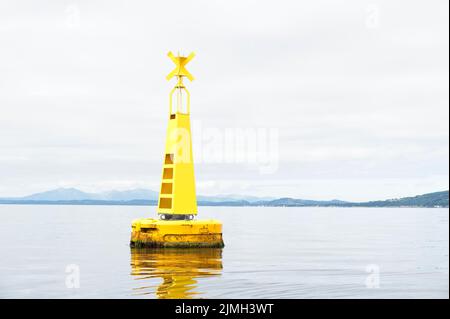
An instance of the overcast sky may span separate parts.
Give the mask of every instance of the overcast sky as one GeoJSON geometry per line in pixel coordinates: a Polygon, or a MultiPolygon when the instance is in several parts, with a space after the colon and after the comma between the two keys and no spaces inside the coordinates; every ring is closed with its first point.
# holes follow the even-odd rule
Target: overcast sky
{"type": "Polygon", "coordinates": [[[255,1],[133,1],[48,1],[0,0],[0,197],[25,195],[58,187],[75,187],[87,192],[142,187],[158,190],[167,121],[168,93],[174,84],[164,79],[174,66],[165,54],[170,50],[187,54],[195,50],[196,56],[186,67],[197,79],[187,85],[191,92],[191,106],[194,135],[194,154],[198,194],[232,194],[319,199],[368,200],[412,195],[448,189],[449,181],[448,0],[416,1],[255,1]],[[211,147],[227,132],[236,133],[243,129],[256,134],[267,152],[257,147],[257,156],[246,163],[210,158],[230,145],[211,147]]]}

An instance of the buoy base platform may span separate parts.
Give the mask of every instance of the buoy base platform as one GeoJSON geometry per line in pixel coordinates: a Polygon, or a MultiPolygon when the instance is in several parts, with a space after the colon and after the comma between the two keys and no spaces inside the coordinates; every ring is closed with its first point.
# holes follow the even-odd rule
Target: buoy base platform
{"type": "Polygon", "coordinates": [[[132,223],[132,229],[130,247],[147,247],[170,248],[223,248],[224,244],[222,236],[222,223],[217,220],[164,220],[149,218],[136,219],[132,223]]]}

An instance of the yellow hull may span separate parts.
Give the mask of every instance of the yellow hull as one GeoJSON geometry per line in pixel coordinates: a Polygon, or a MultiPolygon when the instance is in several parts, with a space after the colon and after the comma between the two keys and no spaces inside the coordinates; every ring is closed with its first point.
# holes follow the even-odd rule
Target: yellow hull
{"type": "Polygon", "coordinates": [[[202,247],[221,248],[225,246],[222,238],[222,223],[217,220],[161,220],[150,218],[145,218],[141,219],[137,219],[132,222],[131,247],[165,247],[163,248],[178,247],[202,247]]]}

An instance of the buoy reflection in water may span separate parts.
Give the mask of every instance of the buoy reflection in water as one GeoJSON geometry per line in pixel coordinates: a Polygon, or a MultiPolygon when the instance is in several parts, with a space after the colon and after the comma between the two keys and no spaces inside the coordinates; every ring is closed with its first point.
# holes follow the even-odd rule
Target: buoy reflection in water
{"type": "Polygon", "coordinates": [[[133,289],[133,294],[154,294],[157,298],[164,299],[193,298],[198,298],[202,293],[201,288],[196,279],[212,276],[220,276],[222,268],[222,249],[207,249],[203,248],[199,249],[179,249],[175,248],[165,249],[153,249],[131,248],[131,274],[140,285],[133,289]],[[158,277],[162,279],[162,284],[155,281],[158,277]]]}

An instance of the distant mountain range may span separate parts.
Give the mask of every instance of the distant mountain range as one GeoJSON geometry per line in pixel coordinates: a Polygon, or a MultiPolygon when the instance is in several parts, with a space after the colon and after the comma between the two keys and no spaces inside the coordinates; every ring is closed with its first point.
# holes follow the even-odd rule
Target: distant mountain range
{"type": "MultiPolygon", "coordinates": [[[[97,201],[121,201],[144,200],[158,200],[159,193],[148,189],[140,188],[136,189],[121,191],[116,190],[98,193],[92,193],[84,192],[75,188],[59,188],[57,189],[51,190],[22,197],[10,198],[0,198],[0,200],[29,201],[84,201],[88,200],[97,201]]],[[[272,200],[276,198],[235,195],[206,196],[197,196],[198,201],[218,202],[239,201],[246,201],[251,203],[253,202],[265,200],[272,200]]]]}
{"type": "MultiPolygon", "coordinates": [[[[449,207],[449,190],[410,197],[377,201],[361,202],[351,202],[336,200],[323,201],[288,198],[277,198],[234,195],[208,196],[197,196],[199,206],[260,206],[283,207],[391,207],[449,207]]],[[[158,197],[158,193],[148,189],[135,189],[123,191],[112,191],[97,193],[87,193],[74,188],[59,188],[54,190],[33,194],[25,197],[5,198],[0,198],[0,204],[47,204],[70,205],[132,205],[153,206],[157,205],[158,197]]]]}
{"type": "Polygon", "coordinates": [[[92,200],[118,201],[141,200],[158,200],[158,193],[147,189],[135,189],[123,191],[119,191],[115,190],[106,192],[96,193],[87,193],[74,188],[59,188],[52,190],[35,194],[15,199],[24,200],[51,201],[61,201],[92,200]]]}

